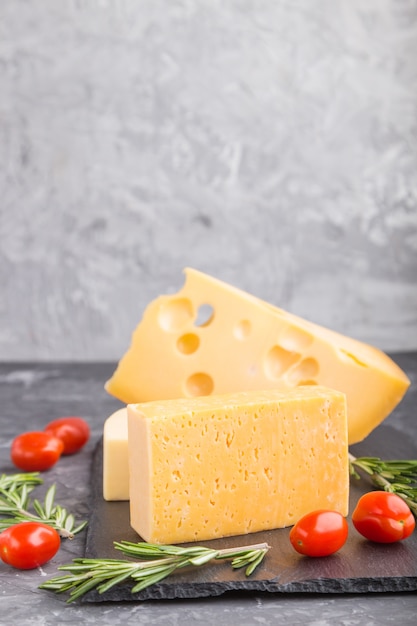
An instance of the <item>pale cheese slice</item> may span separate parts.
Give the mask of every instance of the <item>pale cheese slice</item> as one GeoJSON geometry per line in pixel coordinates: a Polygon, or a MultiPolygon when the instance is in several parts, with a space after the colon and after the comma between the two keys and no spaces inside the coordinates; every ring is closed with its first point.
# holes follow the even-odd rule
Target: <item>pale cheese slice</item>
{"type": "Polygon", "coordinates": [[[343,392],[347,395],[349,444],[362,440],[390,414],[403,397],[410,383],[408,378],[395,362],[380,350],[317,325],[271,305],[247,293],[198,271],[187,268],[184,287],[177,294],[160,296],[148,305],[141,321],[134,332],[131,345],[106,386],[108,392],[127,404],[154,400],[215,394],[244,390],[276,388],[290,389],[303,384],[323,385],[343,392]]]}
{"type": "Polygon", "coordinates": [[[151,402],[128,406],[128,432],[131,524],[143,540],[154,543],[179,543],[200,541],[273,529],[292,525],[303,515],[316,509],[331,509],[346,515],[348,511],[349,481],[346,402],[345,394],[317,386],[308,386],[288,391],[273,390],[244,392],[195,398],[151,402]]]}
{"type": "Polygon", "coordinates": [[[129,500],[129,477],[128,454],[128,438],[127,409],[124,407],[114,412],[105,422],[103,432],[103,496],[105,500],[129,500]]]}

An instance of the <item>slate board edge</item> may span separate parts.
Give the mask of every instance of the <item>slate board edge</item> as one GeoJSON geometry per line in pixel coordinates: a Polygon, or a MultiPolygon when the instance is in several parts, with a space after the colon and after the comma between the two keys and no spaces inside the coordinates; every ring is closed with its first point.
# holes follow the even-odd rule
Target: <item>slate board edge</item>
{"type": "Polygon", "coordinates": [[[392,578],[388,580],[383,578],[379,579],[344,579],[340,580],[316,579],[305,582],[297,582],[284,585],[270,581],[248,581],[225,583],[194,583],[177,585],[158,583],[138,594],[132,594],[127,586],[119,587],[116,592],[112,591],[102,594],[94,590],[82,598],[83,602],[90,603],[109,602],[130,602],[193,599],[221,596],[232,593],[250,593],[255,595],[260,593],[285,594],[350,594],[410,592],[417,591],[417,577],[410,577],[406,579],[402,578],[398,580],[397,586],[392,578]]]}

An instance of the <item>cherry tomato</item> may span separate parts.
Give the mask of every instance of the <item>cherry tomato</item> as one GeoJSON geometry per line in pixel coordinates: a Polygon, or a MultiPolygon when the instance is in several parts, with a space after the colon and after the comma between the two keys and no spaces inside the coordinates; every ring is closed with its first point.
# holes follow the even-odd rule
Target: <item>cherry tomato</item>
{"type": "Polygon", "coordinates": [[[366,538],[371,541],[379,543],[392,543],[406,538],[414,531],[415,525],[415,519],[410,509],[404,500],[396,494],[383,491],[372,491],[367,493],[360,498],[352,515],[352,522],[357,531],[366,538]]]}
{"type": "Polygon", "coordinates": [[[11,526],[0,533],[0,557],[7,564],[18,569],[33,569],[48,562],[56,553],[60,546],[60,537],[57,531],[52,527],[42,523],[36,522],[24,522],[11,526]]]}
{"type": "Polygon", "coordinates": [[[290,541],[295,550],[301,554],[313,557],[321,557],[330,555],[339,550],[346,542],[348,535],[348,525],[346,520],[339,512],[330,510],[318,510],[307,514],[300,519],[292,528],[290,532],[290,541]]]}
{"type": "Polygon", "coordinates": [[[62,440],[64,445],[63,455],[67,455],[72,454],[80,450],[86,443],[90,436],[90,428],[86,421],[80,417],[70,416],[56,419],[47,424],[44,430],[52,434],[62,440]]]}
{"type": "Polygon", "coordinates": [[[61,440],[47,432],[39,431],[31,431],[20,434],[13,440],[10,453],[12,462],[20,469],[24,471],[43,471],[48,469],[54,465],[59,459],[62,453],[64,446],[61,440]]]}

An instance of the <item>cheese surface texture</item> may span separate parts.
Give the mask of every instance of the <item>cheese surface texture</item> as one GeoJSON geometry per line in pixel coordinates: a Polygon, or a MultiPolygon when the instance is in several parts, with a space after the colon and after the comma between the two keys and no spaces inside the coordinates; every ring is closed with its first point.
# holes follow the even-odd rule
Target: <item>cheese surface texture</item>
{"type": "Polygon", "coordinates": [[[131,525],[145,541],[156,543],[192,542],[283,527],[294,524],[305,513],[322,508],[337,510],[345,516],[348,511],[349,477],[348,460],[346,399],[344,394],[318,386],[306,386],[290,391],[268,390],[128,405],[128,433],[131,525]]]}
{"type": "Polygon", "coordinates": [[[126,407],[114,412],[105,422],[103,432],[103,496],[105,500],[129,500],[129,478],[128,455],[128,438],[127,409],[126,407]]]}
{"type": "Polygon", "coordinates": [[[349,443],[354,443],[362,440],[389,415],[402,398],[410,383],[406,375],[386,354],[375,348],[302,319],[218,280],[192,269],[186,269],[186,283],[176,294],[161,296],[152,301],[145,310],[141,321],[133,333],[132,342],[105,388],[108,392],[127,404],[139,402],[216,394],[245,390],[283,388],[289,389],[306,384],[327,386],[343,392],[347,395],[349,443]]]}

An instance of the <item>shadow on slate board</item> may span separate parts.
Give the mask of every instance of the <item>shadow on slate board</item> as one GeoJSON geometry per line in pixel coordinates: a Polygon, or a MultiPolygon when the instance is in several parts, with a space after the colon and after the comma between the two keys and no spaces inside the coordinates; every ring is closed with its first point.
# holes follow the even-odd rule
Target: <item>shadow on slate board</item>
{"type": "MultiPolygon", "coordinates": [[[[374,544],[365,540],[356,532],[349,517],[349,538],[344,547],[336,554],[321,558],[308,558],[297,554],[290,545],[288,537],[289,528],[203,542],[203,545],[218,548],[234,547],[267,541],[271,548],[263,562],[250,577],[246,578],[242,570],[233,570],[228,562],[217,562],[200,567],[183,570],[137,594],[131,594],[129,584],[124,584],[101,595],[95,589],[82,598],[84,602],[127,601],[196,598],[221,595],[227,592],[320,593],[404,592],[417,590],[417,531],[405,541],[388,545],[374,544]]],[[[113,548],[113,541],[141,541],[140,537],[129,525],[129,502],[106,502],[102,495],[102,439],[95,450],[92,472],[92,496],[90,520],[87,529],[85,556],[89,558],[124,558],[123,554],[113,548]]],[[[356,456],[378,456],[385,459],[417,459],[417,448],[413,441],[389,426],[381,425],[362,442],[351,447],[350,451],[356,456]]],[[[350,508],[352,513],[359,496],[373,488],[365,479],[358,481],[351,479],[350,508]]]]}

